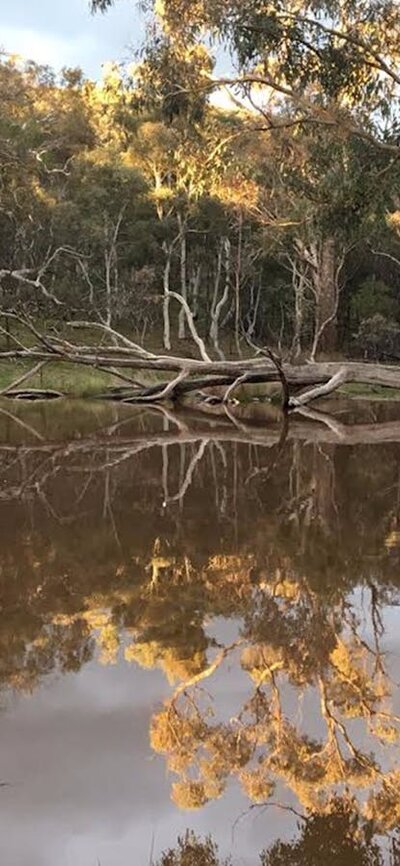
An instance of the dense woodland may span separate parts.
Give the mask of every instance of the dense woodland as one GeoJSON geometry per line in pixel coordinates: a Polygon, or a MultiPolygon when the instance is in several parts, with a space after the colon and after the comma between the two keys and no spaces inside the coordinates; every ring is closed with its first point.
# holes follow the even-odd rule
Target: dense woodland
{"type": "MultiPolygon", "coordinates": [[[[188,336],[188,318],[177,294],[188,303],[197,330],[217,357],[242,351],[246,343],[275,346],[293,360],[338,352],[367,358],[396,359],[400,352],[400,161],[398,96],[400,12],[395,2],[307,2],[300,13],[297,3],[228,2],[167,0],[149,11],[148,41],[132,65],[104,64],[102,81],[90,82],[78,68],[59,72],[4,54],[0,68],[0,258],[2,311],[20,311],[54,324],[76,319],[93,320],[129,333],[147,347],[179,350],[179,341],[188,336]],[[218,38],[230,54],[233,71],[230,81],[219,82],[212,58],[218,38]],[[226,108],[215,108],[212,93],[226,93],[226,108]]],[[[104,10],[109,2],[93,3],[104,10]]]]}

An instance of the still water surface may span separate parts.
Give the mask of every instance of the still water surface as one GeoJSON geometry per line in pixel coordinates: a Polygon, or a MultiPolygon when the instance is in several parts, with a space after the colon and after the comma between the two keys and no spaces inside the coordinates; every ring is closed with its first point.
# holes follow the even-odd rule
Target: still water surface
{"type": "Polygon", "coordinates": [[[242,422],[99,404],[64,403],[23,406],[4,401],[0,410],[0,778],[9,785],[0,788],[0,860],[7,866],[146,866],[190,827],[201,835],[212,833],[223,854],[232,854],[235,864],[256,866],[259,852],[279,838],[292,839],[297,825],[296,813],[315,811],[336,791],[342,796],[346,787],[379,834],[399,824],[400,769],[398,764],[400,609],[400,408],[384,406],[345,411],[331,424],[292,419],[285,440],[280,426],[269,419],[249,428],[242,422]]]}

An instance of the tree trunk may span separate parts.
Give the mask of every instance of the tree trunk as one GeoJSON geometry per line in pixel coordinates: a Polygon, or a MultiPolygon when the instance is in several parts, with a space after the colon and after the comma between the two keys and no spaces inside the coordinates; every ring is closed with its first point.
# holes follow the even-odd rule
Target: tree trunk
{"type": "Polygon", "coordinates": [[[337,322],[338,300],[338,273],[334,238],[327,238],[320,243],[316,258],[316,265],[313,272],[313,280],[315,291],[315,325],[313,346],[311,356],[314,361],[318,350],[327,354],[335,353],[337,346],[337,322]]]}
{"type": "Polygon", "coordinates": [[[222,258],[222,250],[219,256],[217,268],[216,283],[213,302],[213,307],[211,311],[211,317],[210,338],[219,357],[223,360],[224,356],[219,344],[219,321],[222,310],[229,296],[230,280],[230,271],[231,249],[230,239],[226,238],[223,243],[225,255],[225,281],[224,290],[221,298],[217,301],[222,258]]]}
{"type": "Polygon", "coordinates": [[[300,262],[298,267],[296,259],[292,261],[292,281],[295,299],[295,312],[294,333],[291,352],[291,357],[293,361],[297,361],[301,355],[302,349],[302,339],[304,316],[304,306],[306,282],[305,267],[303,262],[300,262]]]}
{"type": "MultiPolygon", "coordinates": [[[[186,230],[186,224],[181,215],[178,213],[178,222],[180,234],[180,263],[181,285],[181,293],[184,300],[187,301],[187,253],[186,230]]],[[[185,339],[186,335],[186,331],[185,327],[186,321],[184,309],[182,308],[179,313],[178,339],[185,339]]]]}
{"type": "Polygon", "coordinates": [[[239,356],[241,355],[240,342],[240,291],[241,281],[242,259],[243,226],[243,216],[241,211],[239,214],[238,239],[237,258],[235,272],[235,343],[237,352],[239,356]]]}
{"type": "Polygon", "coordinates": [[[163,249],[165,256],[163,280],[164,297],[163,306],[163,343],[165,350],[170,351],[171,349],[170,324],[169,306],[170,304],[170,281],[171,259],[172,251],[165,241],[163,244],[163,249]]]}
{"type": "Polygon", "coordinates": [[[190,300],[193,316],[196,320],[198,314],[199,298],[199,293],[201,274],[202,267],[200,262],[195,271],[192,275],[190,281],[191,292],[191,296],[190,300]]]}

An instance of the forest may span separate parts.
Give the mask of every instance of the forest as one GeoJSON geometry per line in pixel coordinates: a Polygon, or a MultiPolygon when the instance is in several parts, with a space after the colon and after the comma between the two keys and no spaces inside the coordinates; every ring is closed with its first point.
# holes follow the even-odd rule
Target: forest
{"type": "MultiPolygon", "coordinates": [[[[79,68],[55,70],[3,53],[0,68],[0,260],[2,364],[13,362],[18,384],[46,365],[60,361],[106,370],[110,384],[124,381],[132,400],[167,399],[198,387],[227,386],[230,395],[238,383],[284,378],[295,387],[357,381],[398,387],[400,380],[394,365],[400,354],[400,183],[399,50],[400,10],[393,0],[308,1],[301,10],[296,2],[160,0],[147,8],[147,38],[130,64],[105,63],[101,80],[91,82],[79,68]],[[162,383],[137,382],[136,370],[163,370],[167,377],[162,383]],[[218,77],[217,48],[230,57],[231,76],[218,77]]],[[[108,0],[93,0],[94,14],[107,14],[108,0]]]]}

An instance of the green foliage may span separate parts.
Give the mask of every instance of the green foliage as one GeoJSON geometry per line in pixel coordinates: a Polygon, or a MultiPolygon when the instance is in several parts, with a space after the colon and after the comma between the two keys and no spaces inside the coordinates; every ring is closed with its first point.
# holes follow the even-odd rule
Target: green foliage
{"type": "Polygon", "coordinates": [[[202,85],[213,69],[213,61],[205,46],[194,45],[187,48],[184,43],[178,44],[158,32],[145,46],[140,63],[135,69],[135,79],[138,90],[138,102],[147,110],[158,110],[168,123],[177,118],[189,123],[197,124],[203,120],[207,106],[207,92],[202,85]]]}
{"type": "MultiPolygon", "coordinates": [[[[395,70],[398,59],[393,35],[398,27],[398,14],[386,0],[373,4],[363,0],[364,20],[352,3],[308,2],[301,14],[296,5],[212,0],[161,0],[153,6],[156,18],[136,64],[127,72],[115,64],[106,64],[99,84],[86,80],[80,69],[63,69],[59,78],[47,67],[10,58],[0,63],[0,150],[0,271],[3,308],[22,307],[31,314],[64,320],[75,316],[101,318],[141,335],[159,335],[163,321],[162,294],[166,278],[189,299],[202,336],[211,335],[216,306],[221,302],[217,329],[237,347],[244,332],[256,342],[273,342],[300,355],[320,343],[328,353],[336,348],[336,318],[343,322],[342,291],[351,274],[354,286],[367,242],[396,258],[395,213],[388,217],[399,181],[399,162],[388,149],[376,147],[375,138],[392,140],[396,126],[394,97],[388,114],[391,76],[372,55],[378,48],[378,23],[384,29],[379,44],[395,70]],[[260,76],[278,90],[268,113],[257,120],[253,110],[216,110],[210,103],[214,62],[205,31],[226,42],[235,55],[243,74],[260,76]],[[326,319],[331,324],[318,336],[319,328],[326,319]],[[385,114],[385,132],[376,124],[385,114]],[[299,102],[296,86],[305,94],[299,102]]],[[[376,314],[396,320],[399,306],[390,296],[398,274],[389,270],[389,259],[371,265],[387,287],[365,285],[350,298],[349,332],[376,314]]],[[[173,340],[177,329],[175,305],[171,307],[173,340]]],[[[103,11],[111,4],[106,1],[92,4],[103,11]]],[[[240,94],[260,98],[246,88],[240,94]]],[[[220,351],[214,331],[213,348],[220,351]]]]}
{"type": "Polygon", "coordinates": [[[396,322],[386,318],[382,315],[377,313],[361,322],[359,328],[354,338],[354,348],[365,357],[372,360],[389,359],[396,359],[400,357],[400,325],[396,322]]]}
{"type": "Polygon", "coordinates": [[[395,296],[393,289],[382,280],[371,278],[364,281],[357,289],[351,298],[350,305],[351,317],[354,325],[358,326],[364,320],[370,319],[376,314],[381,316],[388,320],[398,320],[400,313],[400,302],[395,296]]]}

